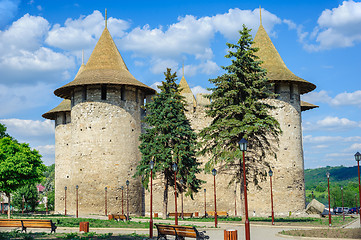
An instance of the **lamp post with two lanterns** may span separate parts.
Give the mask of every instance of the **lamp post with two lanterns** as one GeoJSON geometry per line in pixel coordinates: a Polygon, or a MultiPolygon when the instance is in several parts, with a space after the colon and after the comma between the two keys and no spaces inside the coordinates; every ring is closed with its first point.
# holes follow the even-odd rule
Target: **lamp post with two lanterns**
{"type": "Polygon", "coordinates": [[[247,139],[246,141],[243,137],[239,142],[239,146],[241,151],[242,151],[243,161],[243,179],[244,189],[245,207],[245,234],[246,240],[250,240],[250,226],[248,216],[248,211],[247,192],[246,178],[245,159],[245,151],[247,151],[247,139]]]}

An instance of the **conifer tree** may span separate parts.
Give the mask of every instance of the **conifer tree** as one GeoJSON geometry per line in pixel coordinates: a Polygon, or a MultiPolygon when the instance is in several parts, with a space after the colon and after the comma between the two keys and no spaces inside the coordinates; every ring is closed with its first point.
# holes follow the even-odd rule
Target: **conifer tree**
{"type": "MultiPolygon", "coordinates": [[[[211,170],[215,165],[221,172],[226,169],[227,173],[234,173],[231,182],[243,182],[243,173],[241,163],[241,158],[242,154],[239,148],[238,142],[244,137],[248,142],[248,149],[246,155],[246,164],[247,182],[252,181],[257,187],[260,180],[264,180],[270,167],[271,167],[266,157],[275,156],[275,145],[277,148],[278,136],[281,132],[278,121],[270,115],[270,110],[274,109],[269,103],[269,99],[276,97],[270,90],[272,86],[266,77],[266,70],[261,67],[261,62],[255,54],[259,50],[252,47],[253,41],[248,29],[243,24],[243,28],[240,32],[240,38],[236,44],[227,43],[229,51],[225,57],[231,59],[231,65],[222,68],[227,72],[215,79],[208,80],[216,86],[209,89],[212,93],[207,96],[211,101],[206,112],[208,117],[212,118],[211,124],[200,132],[201,147],[200,154],[207,154],[210,158],[206,165],[206,169],[211,170]]],[[[240,184],[241,188],[241,192],[243,192],[243,184],[240,184]]]]}
{"type": "Polygon", "coordinates": [[[150,178],[150,170],[149,165],[150,161],[154,161],[153,178],[158,176],[162,177],[164,186],[163,207],[163,218],[167,215],[168,186],[174,187],[174,172],[172,168],[173,163],[176,163],[178,167],[177,176],[177,187],[181,192],[186,191],[186,196],[193,197],[193,193],[198,191],[203,181],[199,180],[195,175],[200,172],[200,164],[195,157],[196,146],[197,137],[185,115],[185,103],[180,93],[179,85],[175,81],[177,80],[176,73],[172,73],[169,67],[165,73],[165,80],[159,88],[161,92],[156,94],[151,102],[146,103],[146,108],[147,114],[143,122],[148,126],[140,137],[141,143],[139,147],[142,157],[141,161],[137,167],[137,171],[135,176],[142,176],[142,183],[147,189],[150,178]],[[181,179],[183,180],[183,186],[178,185],[181,179]]]}

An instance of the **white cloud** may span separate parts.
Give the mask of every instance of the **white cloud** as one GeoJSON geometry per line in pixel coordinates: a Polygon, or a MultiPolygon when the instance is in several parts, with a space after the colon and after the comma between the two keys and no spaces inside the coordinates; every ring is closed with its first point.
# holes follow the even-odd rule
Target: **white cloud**
{"type": "Polygon", "coordinates": [[[150,87],[154,89],[158,92],[160,92],[160,89],[157,87],[162,85],[162,83],[160,82],[156,82],[154,83],[150,86],[150,87]]]}
{"type": "Polygon", "coordinates": [[[311,92],[301,96],[302,100],[312,103],[326,103],[332,106],[345,106],[349,105],[350,106],[355,105],[361,107],[361,90],[358,90],[354,92],[346,92],[338,94],[333,98],[329,96],[327,92],[324,90],[319,91],[321,92],[311,92]]]}
{"type": "Polygon", "coordinates": [[[361,137],[359,136],[348,137],[336,136],[319,136],[305,135],[303,138],[303,142],[306,143],[317,143],[315,144],[334,142],[356,142],[361,141],[361,137]]]}
{"type": "Polygon", "coordinates": [[[46,155],[55,154],[55,145],[45,145],[41,146],[38,146],[34,148],[34,149],[38,150],[41,154],[42,155],[46,155]]]}
{"type": "Polygon", "coordinates": [[[355,143],[353,144],[352,144],[348,150],[361,151],[361,143],[355,143]]]}
{"type": "Polygon", "coordinates": [[[203,93],[211,93],[211,92],[204,88],[200,86],[196,86],[192,88],[191,87],[192,93],[196,96],[198,95],[196,94],[203,93]]]}
{"type": "Polygon", "coordinates": [[[37,136],[50,135],[54,134],[54,125],[53,121],[49,120],[39,121],[40,120],[35,120],[13,119],[0,119],[0,122],[6,125],[7,129],[7,130],[10,134],[11,135],[24,136],[22,137],[29,136],[37,136]]]}
{"type": "Polygon", "coordinates": [[[319,120],[315,123],[309,122],[304,123],[303,126],[303,130],[306,131],[320,130],[331,131],[343,131],[352,129],[357,128],[361,128],[361,122],[358,122],[350,120],[346,118],[341,118],[329,116],[328,116],[323,119],[319,120]]]}
{"type": "Polygon", "coordinates": [[[348,47],[352,46],[361,41],[361,30],[360,26],[361,22],[361,2],[355,2],[351,0],[347,1],[343,1],[337,8],[329,9],[324,10],[318,20],[318,26],[316,26],[311,36],[316,38],[317,44],[304,44],[305,49],[311,51],[315,51],[334,48],[343,47],[348,47]]]}
{"type": "Polygon", "coordinates": [[[301,96],[302,100],[308,102],[313,103],[322,102],[327,103],[331,102],[332,99],[325,90],[321,90],[320,92],[315,92],[317,91],[311,92],[301,96]]]}
{"type": "Polygon", "coordinates": [[[361,90],[357,90],[359,91],[352,92],[350,93],[346,92],[338,94],[333,100],[332,98],[331,104],[335,106],[354,105],[361,107],[361,90]]]}
{"type": "Polygon", "coordinates": [[[164,59],[156,58],[151,61],[152,66],[151,68],[151,72],[155,74],[160,74],[166,72],[167,68],[176,69],[178,68],[178,64],[175,60],[169,59],[164,59]]]}
{"type": "MultiPolygon", "coordinates": [[[[50,31],[48,36],[45,42],[51,46],[60,48],[64,50],[72,51],[82,49],[86,49],[93,48],[95,44],[99,38],[104,28],[105,24],[104,18],[102,14],[98,11],[94,11],[93,13],[87,16],[82,16],[74,20],[69,18],[65,22],[64,27],[62,27],[58,24],[54,25],[50,31]]],[[[114,38],[122,37],[124,35],[124,31],[129,28],[129,23],[123,20],[114,18],[108,18],[108,28],[110,32],[114,38]]]]}

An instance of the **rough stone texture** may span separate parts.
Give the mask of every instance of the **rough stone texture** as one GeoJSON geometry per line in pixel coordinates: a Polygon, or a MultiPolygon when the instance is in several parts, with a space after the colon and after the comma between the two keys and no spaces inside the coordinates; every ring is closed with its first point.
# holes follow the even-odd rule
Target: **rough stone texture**
{"type": "MultiPolygon", "coordinates": [[[[277,161],[273,158],[269,158],[274,174],[272,179],[273,183],[274,211],[276,215],[286,216],[289,212],[296,213],[304,212],[305,204],[304,169],[303,160],[300,100],[298,86],[297,84],[283,83],[275,87],[280,96],[276,99],[266,100],[277,108],[270,113],[279,121],[283,133],[280,138],[277,155],[277,161]]],[[[231,172],[225,171],[216,175],[217,207],[217,211],[226,211],[231,215],[240,215],[242,212],[242,208],[240,192],[240,185],[234,183],[229,185],[231,178],[231,172]]],[[[206,207],[207,211],[214,211],[214,180],[212,175],[201,173],[198,178],[206,181],[200,192],[194,195],[194,199],[184,197],[184,212],[199,212],[201,216],[205,212],[204,201],[204,189],[206,189],[206,207]]],[[[248,207],[250,216],[267,216],[271,215],[270,195],[270,187],[269,176],[266,181],[260,182],[261,190],[250,184],[248,191],[248,207]]],[[[191,123],[193,130],[199,131],[210,124],[211,119],[206,117],[205,110],[205,106],[210,102],[201,94],[197,94],[197,108],[193,108],[192,98],[188,96],[185,100],[188,100],[187,109],[189,110],[186,114],[191,123]]],[[[154,180],[153,191],[153,211],[161,214],[162,210],[163,190],[160,179],[154,180]]],[[[168,212],[174,212],[174,189],[169,189],[168,212]]],[[[147,214],[149,214],[150,194],[146,190],[145,197],[145,207],[147,214]]],[[[204,164],[208,161],[207,157],[197,157],[204,164]]],[[[178,201],[178,211],[181,212],[181,199],[179,196],[178,201]]]]}
{"type": "Polygon", "coordinates": [[[313,199],[307,206],[305,212],[308,214],[322,214],[325,208],[325,205],[321,203],[315,199],[313,199]]]}
{"type": "Polygon", "coordinates": [[[64,213],[64,187],[67,186],[67,214],[75,214],[76,190],[75,186],[79,185],[79,214],[105,214],[105,187],[107,187],[107,207],[109,213],[121,213],[121,186],[125,186],[124,201],[127,197],[125,182],[129,179],[129,213],[140,215],[143,211],[143,190],[140,180],[132,178],[137,164],[140,160],[139,143],[138,139],[141,131],[141,107],[144,101],[144,92],[133,87],[125,87],[123,101],[120,86],[107,85],[107,100],[101,100],[101,90],[99,85],[88,86],[86,91],[87,95],[84,101],[82,87],[78,87],[74,91],[72,102],[73,106],[71,110],[71,123],[64,125],[57,125],[56,130],[56,199],[55,212],[64,213]]]}

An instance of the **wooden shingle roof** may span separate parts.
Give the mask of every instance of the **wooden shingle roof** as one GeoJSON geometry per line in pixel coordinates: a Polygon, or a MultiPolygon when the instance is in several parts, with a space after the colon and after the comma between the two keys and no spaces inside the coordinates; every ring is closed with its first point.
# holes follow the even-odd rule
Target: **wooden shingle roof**
{"type": "Polygon", "coordinates": [[[51,110],[43,114],[42,117],[47,118],[45,119],[55,120],[56,118],[56,114],[60,112],[70,112],[71,110],[71,101],[67,99],[64,99],[58,106],[51,110]]]}
{"type": "Polygon", "coordinates": [[[302,100],[300,104],[301,106],[301,111],[304,111],[309,110],[314,108],[318,108],[319,106],[303,101],[302,100]]]}
{"type": "Polygon", "coordinates": [[[77,86],[105,84],[116,85],[128,85],[135,86],[144,90],[148,94],[154,94],[156,91],[137,80],[135,78],[129,71],[112,38],[107,28],[105,28],[88,61],[83,71],[75,77],[73,81],[55,90],[54,94],[63,98],[70,99],[72,89],[77,86]]]}
{"type": "Polygon", "coordinates": [[[255,36],[254,41],[253,47],[259,48],[258,52],[254,53],[263,61],[262,67],[267,69],[267,76],[270,81],[274,82],[278,82],[282,81],[299,83],[300,89],[300,93],[303,94],[312,91],[317,87],[313,84],[297,76],[290,71],[285,64],[272,42],[267,33],[261,24],[255,36]]]}

